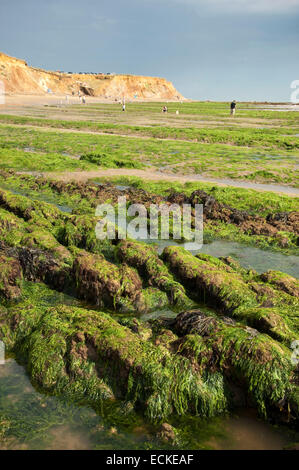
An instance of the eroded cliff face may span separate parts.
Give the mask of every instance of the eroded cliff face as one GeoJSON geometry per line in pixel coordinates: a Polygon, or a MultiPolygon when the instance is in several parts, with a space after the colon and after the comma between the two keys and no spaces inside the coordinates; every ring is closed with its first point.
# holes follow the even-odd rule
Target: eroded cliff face
{"type": "Polygon", "coordinates": [[[31,67],[23,60],[17,59],[0,52],[0,80],[4,81],[6,93],[13,94],[34,94],[39,95],[48,93],[49,90],[54,93],[59,94],[69,94],[81,92],[83,94],[114,100],[119,100],[123,98],[130,99],[136,98],[140,99],[171,100],[181,100],[185,98],[174,88],[172,83],[162,78],[127,75],[114,75],[72,74],[57,72],[53,72],[31,67]]]}

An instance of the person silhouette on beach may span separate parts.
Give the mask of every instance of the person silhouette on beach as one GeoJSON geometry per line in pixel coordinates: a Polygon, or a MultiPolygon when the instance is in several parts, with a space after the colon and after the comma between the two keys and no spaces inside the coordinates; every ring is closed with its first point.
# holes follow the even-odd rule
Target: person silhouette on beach
{"type": "Polygon", "coordinates": [[[230,108],[231,111],[230,112],[231,116],[234,116],[236,111],[236,102],[234,99],[231,103],[230,108]]]}

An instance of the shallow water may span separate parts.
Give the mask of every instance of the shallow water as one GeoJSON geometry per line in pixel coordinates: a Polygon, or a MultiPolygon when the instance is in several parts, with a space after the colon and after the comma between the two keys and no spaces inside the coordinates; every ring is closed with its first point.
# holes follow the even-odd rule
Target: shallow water
{"type": "Polygon", "coordinates": [[[4,365],[0,365],[0,424],[0,449],[93,449],[100,448],[111,449],[134,448],[137,444],[141,449],[146,447],[149,432],[146,423],[142,432],[140,431],[142,423],[141,418],[134,416],[129,423],[111,410],[111,417],[108,410],[104,410],[108,417],[97,415],[91,408],[68,403],[59,398],[46,395],[35,390],[25,372],[24,367],[19,365],[13,358],[6,360],[4,365]],[[5,439],[1,434],[6,427],[5,439]],[[140,427],[137,433],[135,427],[140,427]]]}
{"type": "Polygon", "coordinates": [[[278,270],[299,278],[299,257],[292,255],[285,255],[281,253],[265,250],[258,248],[241,244],[237,242],[233,242],[222,240],[215,241],[209,244],[205,244],[201,247],[193,243],[178,243],[171,240],[153,240],[151,243],[157,244],[157,250],[160,255],[166,246],[180,246],[195,254],[200,253],[208,254],[216,257],[225,256],[223,257],[230,256],[239,261],[242,266],[247,269],[252,268],[261,273],[270,269],[274,270],[278,270]]]}
{"type": "Polygon", "coordinates": [[[7,190],[8,190],[14,194],[27,197],[32,199],[33,200],[37,200],[41,202],[45,202],[53,205],[63,212],[70,213],[72,212],[72,208],[67,205],[63,204],[63,205],[56,203],[54,197],[52,198],[43,194],[35,194],[33,197],[28,191],[24,190],[23,191],[19,189],[17,190],[5,185],[6,184],[2,184],[1,183],[0,188],[7,190]]]}
{"type": "Polygon", "coordinates": [[[211,438],[207,440],[206,445],[216,450],[280,450],[288,444],[288,436],[287,434],[257,418],[254,410],[245,410],[241,409],[237,415],[225,418],[222,420],[223,432],[223,436],[211,436],[211,438]]]}
{"type": "Polygon", "coordinates": [[[125,190],[130,189],[131,186],[123,185],[115,185],[115,188],[121,191],[127,191],[125,190]]]}
{"type": "Polygon", "coordinates": [[[257,105],[251,108],[247,108],[250,109],[257,109],[269,111],[290,111],[299,112],[299,107],[296,105],[289,104],[281,105],[271,105],[273,104],[266,105],[262,104],[264,105],[257,105]]]}
{"type": "Polygon", "coordinates": [[[276,252],[269,251],[249,246],[245,246],[236,242],[220,241],[216,241],[212,243],[204,245],[200,251],[203,253],[212,255],[217,257],[224,256],[231,256],[239,261],[244,268],[252,268],[261,273],[271,269],[278,270],[299,278],[299,257],[292,255],[286,255],[276,252]]]}
{"type": "Polygon", "coordinates": [[[254,160],[276,160],[274,161],[281,160],[288,160],[292,161],[293,160],[297,161],[298,160],[298,156],[286,155],[251,155],[253,156],[248,156],[249,159],[254,160]]]}
{"type": "MultiPolygon", "coordinates": [[[[48,449],[52,450],[125,449],[152,449],[173,448],[169,445],[162,444],[155,437],[155,428],[145,422],[135,414],[129,420],[112,410],[103,410],[103,416],[99,416],[90,408],[67,403],[61,399],[43,394],[34,389],[23,368],[12,358],[8,358],[4,365],[0,365],[0,434],[0,450],[9,449],[48,449]]],[[[258,419],[254,413],[249,410],[241,410],[233,417],[220,417],[208,420],[202,420],[196,417],[175,418],[172,423],[180,433],[180,443],[176,448],[200,449],[204,448],[219,449],[281,449],[289,443],[295,440],[296,436],[285,428],[276,428],[258,419]]]]}
{"type": "Polygon", "coordinates": [[[266,184],[243,181],[231,179],[220,179],[205,177],[200,176],[202,175],[193,175],[190,179],[198,181],[208,182],[215,183],[220,183],[224,184],[228,186],[232,186],[242,188],[253,189],[274,192],[278,192],[286,194],[299,195],[299,189],[289,186],[285,186],[277,184],[266,184]]]}

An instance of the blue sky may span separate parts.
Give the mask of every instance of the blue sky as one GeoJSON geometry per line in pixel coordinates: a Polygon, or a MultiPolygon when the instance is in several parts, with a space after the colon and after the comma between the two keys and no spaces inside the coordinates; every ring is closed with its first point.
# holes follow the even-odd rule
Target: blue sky
{"type": "Polygon", "coordinates": [[[53,70],[58,69],[68,71],[96,71],[161,76],[171,80],[181,93],[188,98],[218,100],[261,100],[290,101],[290,83],[299,78],[299,0],[79,0],[0,0],[0,50],[10,55],[26,59],[29,64],[53,70]]]}

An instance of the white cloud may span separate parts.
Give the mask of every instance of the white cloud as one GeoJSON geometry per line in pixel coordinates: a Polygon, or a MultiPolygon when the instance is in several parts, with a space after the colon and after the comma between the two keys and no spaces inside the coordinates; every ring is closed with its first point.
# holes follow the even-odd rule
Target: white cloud
{"type": "Polygon", "coordinates": [[[171,0],[177,3],[188,4],[200,8],[217,11],[234,12],[270,13],[282,13],[293,12],[297,9],[299,13],[299,0],[171,0]]]}

